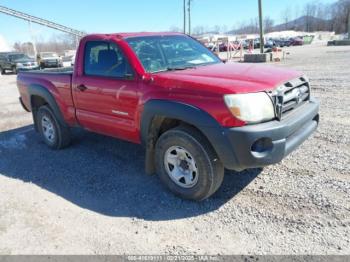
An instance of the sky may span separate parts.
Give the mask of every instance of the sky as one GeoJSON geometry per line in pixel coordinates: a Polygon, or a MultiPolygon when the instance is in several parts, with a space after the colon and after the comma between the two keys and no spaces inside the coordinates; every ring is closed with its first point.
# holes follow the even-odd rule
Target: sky
{"type": "MultiPolygon", "coordinates": [[[[89,33],[104,33],[150,31],[167,31],[173,27],[183,28],[183,0],[105,0],[101,1],[89,0],[0,0],[0,5],[20,11],[89,33]]],[[[246,20],[257,17],[258,9],[257,0],[193,0],[192,9],[192,22],[193,28],[200,25],[209,27],[226,25],[229,30],[246,20]]],[[[0,34],[11,44],[18,42],[31,41],[31,34],[27,22],[0,13],[0,34]]],[[[282,14],[289,6],[293,19],[297,10],[301,11],[307,0],[263,0],[263,14],[270,17],[278,24],[282,22],[282,14]]],[[[39,25],[32,25],[32,31],[37,39],[49,39],[59,32],[39,25]]],[[[337,0],[317,0],[321,3],[333,3],[337,0]]]]}

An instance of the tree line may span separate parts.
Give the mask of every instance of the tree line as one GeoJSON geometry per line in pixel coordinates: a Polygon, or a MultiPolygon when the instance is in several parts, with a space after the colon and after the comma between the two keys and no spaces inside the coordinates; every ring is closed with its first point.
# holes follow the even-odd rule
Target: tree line
{"type": "Polygon", "coordinates": [[[333,31],[338,34],[344,33],[348,32],[349,19],[350,15],[350,0],[339,0],[335,3],[331,4],[323,4],[318,1],[309,2],[305,4],[302,11],[299,16],[299,24],[297,18],[292,22],[290,9],[287,8],[283,13],[282,17],[284,22],[284,26],[289,29],[300,30],[308,32],[321,31],[333,31]]]}
{"type": "MultiPolygon", "coordinates": [[[[266,9],[263,21],[264,32],[269,32],[287,30],[303,31],[307,32],[324,31],[333,31],[338,34],[344,33],[348,32],[350,9],[350,0],[339,0],[335,3],[329,4],[324,4],[319,1],[313,1],[306,3],[303,7],[297,6],[292,7],[288,6],[280,13],[282,24],[276,25],[274,20],[270,17],[266,9]]],[[[221,33],[244,34],[255,34],[259,32],[259,27],[258,16],[247,21],[243,21],[230,29],[229,31],[226,26],[222,26],[216,25],[212,27],[202,26],[195,26],[192,31],[194,35],[200,35],[206,33],[221,33]]],[[[181,28],[173,27],[169,31],[177,31],[181,32],[181,28]]]]}
{"type": "MultiPolygon", "coordinates": [[[[77,45],[75,37],[67,34],[55,34],[48,40],[40,39],[40,38],[35,40],[36,50],[38,52],[55,52],[59,54],[66,50],[72,50],[76,49],[76,45],[77,45]]],[[[25,53],[30,55],[34,55],[34,49],[33,42],[26,42],[22,43],[20,42],[16,42],[13,47],[16,51],[25,53]]]]}

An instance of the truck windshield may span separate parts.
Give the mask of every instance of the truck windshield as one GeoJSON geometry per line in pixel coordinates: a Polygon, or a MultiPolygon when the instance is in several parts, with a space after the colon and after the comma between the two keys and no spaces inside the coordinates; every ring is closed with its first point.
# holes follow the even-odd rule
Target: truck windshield
{"type": "Polygon", "coordinates": [[[152,73],[175,70],[179,70],[212,64],[221,63],[221,60],[217,57],[205,47],[198,42],[188,36],[176,35],[169,36],[155,36],[133,37],[125,39],[137,55],[146,71],[152,73]]]}
{"type": "Polygon", "coordinates": [[[14,55],[9,55],[9,59],[12,61],[18,60],[21,59],[30,59],[27,55],[23,54],[12,54],[14,55]]]}
{"type": "Polygon", "coordinates": [[[44,58],[57,57],[59,56],[55,53],[43,53],[40,55],[44,58]]]}

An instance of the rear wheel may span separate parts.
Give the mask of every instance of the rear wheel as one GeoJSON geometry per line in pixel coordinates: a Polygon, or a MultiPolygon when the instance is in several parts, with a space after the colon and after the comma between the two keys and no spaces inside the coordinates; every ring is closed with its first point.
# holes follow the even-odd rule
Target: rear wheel
{"type": "Polygon", "coordinates": [[[70,132],[69,128],[61,124],[58,120],[53,112],[49,106],[41,106],[38,110],[36,116],[36,121],[38,126],[39,132],[43,140],[50,148],[55,149],[61,149],[67,147],[70,143],[70,132]]]}
{"type": "Polygon", "coordinates": [[[6,74],[6,70],[1,67],[0,68],[0,73],[1,75],[5,75],[6,74]]]}
{"type": "Polygon", "coordinates": [[[221,185],[224,177],[224,168],[212,147],[205,137],[198,131],[194,128],[181,126],[166,132],[159,138],[156,147],[156,166],[157,172],[162,182],[174,193],[182,198],[199,201],[203,200],[209,197],[217,191],[221,185]]]}

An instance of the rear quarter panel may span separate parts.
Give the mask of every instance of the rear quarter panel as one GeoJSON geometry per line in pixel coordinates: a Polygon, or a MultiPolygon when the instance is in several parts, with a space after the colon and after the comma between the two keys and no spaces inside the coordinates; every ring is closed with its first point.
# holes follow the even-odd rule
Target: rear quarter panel
{"type": "Polygon", "coordinates": [[[30,95],[28,92],[28,87],[31,85],[39,85],[47,89],[51,94],[54,98],[65,120],[68,125],[72,126],[76,124],[75,111],[71,91],[71,83],[72,75],[67,73],[56,73],[34,72],[20,72],[17,78],[17,84],[19,92],[24,104],[27,108],[31,109],[30,95]]]}

